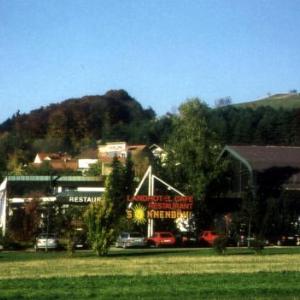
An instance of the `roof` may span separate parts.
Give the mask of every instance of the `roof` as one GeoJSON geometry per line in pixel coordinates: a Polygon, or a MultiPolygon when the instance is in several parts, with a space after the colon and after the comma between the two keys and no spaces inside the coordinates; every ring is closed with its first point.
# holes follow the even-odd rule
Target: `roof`
{"type": "Polygon", "coordinates": [[[50,157],[50,153],[40,152],[41,153],[37,153],[37,157],[38,155],[40,159],[43,160],[47,157],[50,157]]]}
{"type": "Polygon", "coordinates": [[[151,149],[157,149],[158,148],[162,150],[163,150],[161,146],[160,148],[160,146],[156,144],[153,144],[149,146],[149,149],[153,150],[151,149]]]}
{"type": "Polygon", "coordinates": [[[42,175],[28,176],[13,176],[11,175],[7,177],[8,182],[42,182],[40,181],[49,182],[54,182],[52,181],[59,182],[99,182],[103,181],[103,178],[99,176],[94,177],[92,176],[61,176],[57,175],[49,176],[42,175]]]}
{"type": "MultiPolygon", "coordinates": [[[[231,146],[226,146],[220,155],[220,157],[225,157],[226,153],[230,155],[241,162],[249,171],[251,178],[255,172],[258,175],[262,174],[265,178],[263,180],[264,184],[270,184],[276,187],[276,185],[284,183],[284,188],[287,190],[300,190],[300,147],[284,146],[238,146],[235,145],[231,146]]],[[[262,177],[256,177],[260,180],[262,180],[262,177]]]]}
{"type": "Polygon", "coordinates": [[[68,169],[76,171],[78,168],[78,161],[76,160],[69,160],[65,161],[61,160],[57,160],[55,159],[50,161],[50,165],[53,169],[58,170],[63,170],[68,169]]]}
{"type": "Polygon", "coordinates": [[[145,149],[146,147],[146,145],[142,144],[138,145],[128,145],[127,148],[128,151],[141,151],[145,149]]]}
{"type": "Polygon", "coordinates": [[[38,156],[41,160],[45,160],[48,156],[51,159],[57,159],[66,160],[70,160],[71,158],[71,157],[68,153],[64,153],[60,152],[56,153],[38,152],[36,156],[38,156]]]}
{"type": "MultiPolygon", "coordinates": [[[[103,163],[109,163],[111,164],[113,162],[114,156],[111,157],[107,156],[103,156],[105,155],[101,156],[100,155],[99,161],[103,163]]],[[[122,163],[124,163],[125,162],[125,158],[121,157],[117,157],[118,160],[122,163]]]]}
{"type": "Polygon", "coordinates": [[[228,151],[239,159],[242,160],[251,167],[252,170],[257,171],[263,171],[272,168],[285,168],[283,167],[300,168],[300,147],[280,146],[226,146],[222,153],[228,151]]]}
{"type": "Polygon", "coordinates": [[[86,149],[80,153],[77,157],[79,159],[98,159],[98,149],[96,148],[90,148],[86,149]]]}

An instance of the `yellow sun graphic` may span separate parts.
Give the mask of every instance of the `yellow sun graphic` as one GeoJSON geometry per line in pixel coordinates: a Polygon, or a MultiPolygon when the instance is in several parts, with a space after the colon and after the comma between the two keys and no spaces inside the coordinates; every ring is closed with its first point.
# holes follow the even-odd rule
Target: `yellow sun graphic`
{"type": "Polygon", "coordinates": [[[142,224],[146,223],[146,215],[145,211],[146,209],[143,205],[139,204],[138,204],[133,207],[133,221],[137,224],[142,224]]]}

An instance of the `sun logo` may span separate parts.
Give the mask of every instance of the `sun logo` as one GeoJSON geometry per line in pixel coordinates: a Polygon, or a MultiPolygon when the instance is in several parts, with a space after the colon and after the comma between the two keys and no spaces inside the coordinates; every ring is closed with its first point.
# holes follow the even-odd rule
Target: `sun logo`
{"type": "Polygon", "coordinates": [[[146,223],[146,212],[145,214],[146,209],[145,207],[139,204],[138,204],[134,206],[132,210],[133,210],[133,221],[137,224],[142,224],[146,223]]]}

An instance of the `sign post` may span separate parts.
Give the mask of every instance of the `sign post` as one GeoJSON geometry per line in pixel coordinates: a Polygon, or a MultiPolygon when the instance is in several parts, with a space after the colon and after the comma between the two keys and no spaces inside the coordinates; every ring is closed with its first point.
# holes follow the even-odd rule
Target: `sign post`
{"type": "MultiPolygon", "coordinates": [[[[153,196],[154,192],[154,179],[152,173],[152,166],[149,166],[148,184],[148,194],[149,196],[153,196]]],[[[152,236],[153,235],[153,231],[154,225],[153,219],[148,218],[148,227],[147,231],[148,237],[152,236]]]]}
{"type": "MultiPolygon", "coordinates": [[[[149,237],[153,235],[154,225],[154,219],[176,219],[184,216],[188,219],[191,215],[191,212],[193,204],[193,200],[191,196],[186,196],[178,190],[173,187],[169,184],[153,174],[152,171],[152,166],[149,166],[141,181],[135,191],[134,196],[128,199],[129,203],[128,208],[131,209],[134,202],[143,202],[148,204],[147,219],[147,236],[149,237]],[[159,196],[154,195],[155,185],[155,180],[159,181],[162,184],[168,188],[166,189],[173,191],[180,196],[173,197],[169,196],[159,196]],[[140,190],[147,178],[148,177],[148,196],[142,196],[138,195],[140,190]]],[[[144,215],[145,211],[139,206],[137,210],[138,212],[136,217],[139,221],[144,215]],[[139,213],[141,214],[139,217],[139,213]]],[[[128,213],[129,218],[132,218],[132,212],[128,213]]]]}

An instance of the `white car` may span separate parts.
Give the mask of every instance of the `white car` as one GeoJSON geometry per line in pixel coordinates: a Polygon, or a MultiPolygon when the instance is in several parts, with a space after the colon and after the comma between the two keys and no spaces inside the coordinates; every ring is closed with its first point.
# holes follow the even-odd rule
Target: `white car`
{"type": "Polygon", "coordinates": [[[36,238],[36,242],[34,247],[36,251],[40,250],[41,249],[48,250],[53,249],[57,249],[58,247],[58,240],[56,236],[52,234],[41,234],[36,238]]]}

